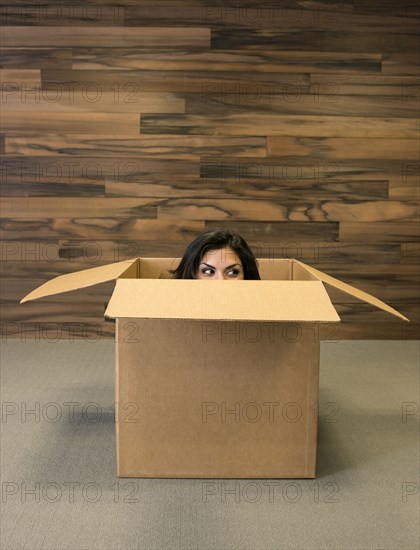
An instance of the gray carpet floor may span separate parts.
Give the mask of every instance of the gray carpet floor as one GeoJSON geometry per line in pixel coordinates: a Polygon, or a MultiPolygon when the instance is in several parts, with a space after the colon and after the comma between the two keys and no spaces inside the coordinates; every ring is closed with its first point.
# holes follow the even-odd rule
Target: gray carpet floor
{"type": "Polygon", "coordinates": [[[322,342],[318,447],[318,477],[314,480],[206,480],[184,479],[124,479],[116,477],[114,415],[114,344],[112,340],[40,342],[10,339],[1,346],[1,482],[2,486],[1,549],[128,549],[247,549],[251,550],[292,549],[418,549],[419,542],[419,341],[349,341],[322,342]]]}

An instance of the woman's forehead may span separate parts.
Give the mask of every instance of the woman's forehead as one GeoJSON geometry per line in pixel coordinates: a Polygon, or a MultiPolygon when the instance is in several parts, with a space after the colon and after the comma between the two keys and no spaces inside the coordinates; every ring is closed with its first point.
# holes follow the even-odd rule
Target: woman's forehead
{"type": "Polygon", "coordinates": [[[220,249],[213,249],[206,252],[203,256],[201,260],[203,262],[219,261],[224,263],[228,261],[232,263],[236,262],[241,263],[239,256],[235,252],[235,251],[228,247],[220,249]]]}

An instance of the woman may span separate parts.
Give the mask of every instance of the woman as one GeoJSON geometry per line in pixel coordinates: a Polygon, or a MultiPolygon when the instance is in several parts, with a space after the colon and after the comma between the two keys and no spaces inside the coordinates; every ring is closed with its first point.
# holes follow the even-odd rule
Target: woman
{"type": "Polygon", "coordinates": [[[171,271],[173,277],[179,279],[235,280],[260,279],[256,260],[254,255],[246,242],[239,234],[223,229],[213,229],[205,232],[192,241],[186,249],[179,265],[176,269],[171,271]]]}

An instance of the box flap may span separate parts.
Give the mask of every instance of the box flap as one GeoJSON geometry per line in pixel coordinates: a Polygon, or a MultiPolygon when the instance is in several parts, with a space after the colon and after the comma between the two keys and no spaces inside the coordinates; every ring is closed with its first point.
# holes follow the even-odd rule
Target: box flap
{"type": "Polygon", "coordinates": [[[62,293],[87,287],[112,280],[124,275],[125,272],[130,272],[130,276],[136,277],[136,267],[138,264],[138,258],[105,265],[84,270],[59,276],[46,282],[23,298],[20,303],[38,299],[44,297],[62,293]]]}
{"type": "Polygon", "coordinates": [[[410,320],[393,308],[377,298],[352,286],[337,279],[301,262],[296,260],[296,263],[298,263],[306,269],[310,273],[317,277],[321,281],[328,284],[341,291],[357,298],[404,320],[408,321],[410,320]]]}
{"type": "Polygon", "coordinates": [[[308,321],[331,322],[338,322],[340,318],[335,310],[321,281],[257,281],[253,280],[235,281],[217,281],[170,279],[119,279],[105,313],[107,317],[171,319],[222,320],[255,321],[289,321],[304,322],[308,321]]]}

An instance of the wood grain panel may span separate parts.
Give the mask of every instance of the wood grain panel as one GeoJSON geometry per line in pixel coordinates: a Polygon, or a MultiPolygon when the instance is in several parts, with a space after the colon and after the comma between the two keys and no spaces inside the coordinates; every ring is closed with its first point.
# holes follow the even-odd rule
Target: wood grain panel
{"type": "Polygon", "coordinates": [[[29,97],[33,95],[32,91],[36,91],[40,90],[41,82],[41,71],[38,69],[29,69],[15,68],[13,69],[3,68],[0,70],[0,74],[2,97],[2,105],[4,102],[4,98],[15,94],[17,91],[25,97],[29,97]]]}
{"type": "Polygon", "coordinates": [[[61,89],[59,85],[54,83],[43,89],[39,87],[36,94],[22,94],[18,88],[11,88],[3,97],[2,112],[21,112],[30,113],[36,110],[49,114],[59,112],[67,113],[71,112],[80,113],[86,112],[109,113],[152,113],[156,112],[169,113],[185,113],[185,101],[183,95],[168,93],[142,92],[133,84],[123,85],[111,92],[103,92],[100,86],[92,82],[83,86],[80,91],[61,89]]]}
{"type": "Polygon", "coordinates": [[[413,75],[418,76],[420,72],[420,53],[415,51],[411,53],[392,53],[383,56],[382,63],[382,72],[386,75],[413,75]]]}
{"type": "Polygon", "coordinates": [[[285,86],[298,86],[304,91],[309,89],[309,75],[304,73],[288,73],[284,72],[268,73],[231,73],[227,71],[186,71],[176,70],[176,64],[173,71],[138,71],[92,70],[94,71],[76,70],[68,71],[44,69],[41,71],[42,79],[42,89],[47,89],[52,86],[57,86],[61,90],[86,90],[90,87],[94,87],[102,92],[111,92],[119,97],[133,99],[143,92],[191,92],[206,93],[211,90],[220,88],[228,90],[237,88],[254,82],[268,93],[275,91],[276,86],[280,89],[285,86]]]}
{"type": "MultiPolygon", "coordinates": [[[[317,158],[337,160],[354,159],[365,159],[405,161],[415,160],[419,159],[419,144],[417,139],[370,138],[365,139],[341,137],[331,138],[309,137],[305,138],[281,136],[267,136],[267,156],[283,157],[288,156],[308,156],[317,158]]],[[[413,170],[414,163],[408,163],[413,170]]],[[[408,171],[408,165],[405,170],[408,171]]]]}
{"type": "Polygon", "coordinates": [[[99,218],[93,219],[89,217],[72,219],[68,218],[55,218],[47,217],[36,219],[16,219],[3,217],[1,224],[0,237],[5,240],[19,241],[32,240],[35,234],[39,240],[70,239],[109,240],[114,239],[118,240],[122,239],[126,240],[135,237],[142,240],[179,240],[186,236],[191,235],[191,241],[204,227],[204,222],[199,220],[184,220],[178,221],[151,219],[126,218],[118,219],[114,217],[110,218],[99,218]]]}
{"type": "Polygon", "coordinates": [[[260,258],[294,257],[380,297],[414,320],[403,324],[351,297],[329,290],[344,321],[339,325],[323,327],[326,339],[394,338],[404,340],[420,338],[419,308],[420,280],[420,159],[418,117],[420,93],[418,38],[420,15],[417,5],[389,0],[294,0],[268,0],[262,3],[210,2],[199,0],[134,1],[106,0],[84,3],[62,0],[47,4],[35,0],[5,1],[1,11],[1,94],[2,126],[0,134],[2,203],[0,271],[5,281],[0,299],[4,306],[1,334],[22,339],[48,328],[69,338],[113,335],[114,323],[103,323],[104,288],[89,290],[19,307],[18,300],[30,287],[57,275],[136,256],[179,257],[189,242],[206,228],[225,227],[241,233],[260,258]]]}
{"type": "Polygon", "coordinates": [[[341,200],[345,201],[349,199],[356,200],[372,198],[386,197],[388,193],[388,182],[376,180],[372,181],[358,181],[330,183],[309,183],[309,178],[304,182],[300,182],[266,179],[252,177],[234,178],[204,178],[200,180],[187,174],[177,174],[175,179],[165,174],[157,172],[150,176],[144,177],[138,182],[105,182],[106,196],[167,197],[174,197],[195,198],[212,196],[214,198],[280,199],[286,201],[292,199],[299,200],[341,200]],[[308,184],[312,185],[310,195],[308,193],[308,184]]]}
{"type": "MultiPolygon", "coordinates": [[[[404,27],[385,33],[380,31],[371,33],[367,30],[363,32],[341,32],[333,30],[306,30],[295,29],[291,24],[288,29],[261,29],[247,28],[245,33],[242,29],[224,28],[212,29],[211,40],[211,49],[220,49],[267,50],[276,48],[284,51],[293,50],[298,51],[315,50],[331,52],[336,51],[359,53],[380,51],[387,53],[406,51],[416,51],[418,39],[414,30],[409,34],[404,32],[404,27]]],[[[329,29],[334,29],[333,24],[329,29]]]]}
{"type": "Polygon", "coordinates": [[[339,240],[345,242],[380,242],[378,243],[409,242],[418,241],[420,237],[420,228],[417,222],[398,223],[398,221],[386,222],[378,222],[374,223],[368,222],[343,221],[340,226],[339,240]]]}
{"type": "Polygon", "coordinates": [[[55,113],[38,111],[34,111],[29,118],[26,112],[13,111],[15,112],[5,112],[2,116],[2,127],[5,132],[17,132],[21,134],[25,133],[44,132],[50,133],[59,132],[98,134],[102,133],[109,134],[113,132],[135,135],[139,135],[140,118],[140,114],[124,113],[99,113],[61,112],[55,113]]]}
{"type": "Polygon", "coordinates": [[[123,28],[102,26],[93,28],[89,26],[83,27],[65,27],[59,26],[55,27],[41,26],[33,27],[27,26],[5,26],[0,29],[0,40],[3,47],[62,47],[87,46],[99,47],[106,43],[110,47],[132,47],[163,48],[167,47],[186,48],[208,48],[210,40],[210,30],[206,28],[171,28],[161,27],[147,28],[143,27],[140,33],[138,28],[123,28]]]}
{"type": "Polygon", "coordinates": [[[127,157],[122,160],[117,156],[110,156],[104,157],[91,156],[87,157],[71,156],[52,157],[48,156],[27,156],[23,157],[13,156],[5,156],[0,160],[1,180],[19,184],[24,183],[66,183],[70,184],[108,182],[123,183],[140,181],[143,179],[153,181],[155,173],[176,177],[180,174],[186,174],[191,179],[199,175],[198,161],[184,159],[148,158],[127,157]]]}
{"type": "Polygon", "coordinates": [[[412,99],[419,98],[420,94],[420,81],[419,76],[394,76],[372,75],[328,75],[317,73],[312,73],[310,90],[315,94],[328,96],[349,95],[353,94],[366,96],[371,95],[382,97],[391,96],[396,104],[406,102],[412,99]]]}
{"type": "Polygon", "coordinates": [[[341,222],[352,221],[368,222],[393,221],[415,221],[419,219],[419,203],[414,202],[384,201],[368,201],[349,204],[330,201],[285,201],[270,201],[260,200],[256,201],[236,199],[197,199],[193,201],[180,199],[170,199],[158,204],[158,219],[192,219],[223,220],[231,218],[241,220],[275,221],[337,221],[341,222]]]}
{"type": "Polygon", "coordinates": [[[418,132],[416,120],[392,117],[388,118],[329,116],[304,116],[278,115],[247,113],[249,114],[234,114],[223,117],[213,117],[201,115],[169,115],[163,116],[146,114],[142,116],[140,125],[141,133],[156,134],[173,134],[182,133],[187,134],[232,135],[263,136],[270,135],[275,136],[318,137],[337,137],[341,136],[367,138],[390,138],[417,139],[418,132]]]}
{"type": "Polygon", "coordinates": [[[6,197],[27,197],[50,196],[76,196],[80,197],[93,196],[104,196],[106,191],[105,183],[79,180],[67,181],[56,181],[49,178],[42,181],[38,180],[33,180],[26,178],[13,178],[9,177],[0,181],[0,186],[1,196],[6,197]]]}
{"type": "Polygon", "coordinates": [[[30,48],[26,49],[16,48],[0,48],[1,67],[7,69],[40,69],[51,68],[72,69],[72,48],[30,48]]]}
{"type": "Polygon", "coordinates": [[[253,86],[252,82],[235,84],[235,87],[229,88],[221,86],[206,86],[202,94],[187,94],[185,112],[189,114],[201,114],[205,108],[210,116],[240,114],[252,108],[253,112],[263,114],[269,112],[274,116],[282,114],[311,115],[323,116],[340,115],[344,112],[355,117],[365,116],[376,117],[390,116],[401,117],[416,117],[418,110],[418,102],[405,100],[399,98],[382,96],[363,96],[339,95],[337,85],[333,83],[313,88],[313,94],[306,94],[303,87],[294,85],[273,85],[269,87],[259,83],[253,86]]]}
{"type": "Polygon", "coordinates": [[[362,54],[327,52],[319,51],[315,52],[307,51],[300,52],[271,50],[263,51],[221,50],[185,51],[160,49],[153,52],[148,49],[128,48],[114,48],[111,53],[108,48],[79,48],[72,54],[72,67],[76,70],[141,70],[166,71],[175,70],[186,71],[213,72],[248,73],[253,72],[260,73],[309,73],[358,74],[367,72],[372,73],[381,73],[382,59],[381,54],[373,53],[362,54]]]}
{"type": "Polygon", "coordinates": [[[324,4],[323,9],[318,9],[317,3],[313,3],[305,9],[295,3],[242,3],[231,3],[214,4],[206,3],[202,6],[196,5],[181,6],[152,4],[137,6],[126,14],[126,25],[151,25],[166,24],[171,26],[187,22],[192,26],[211,25],[212,29],[222,27],[227,27],[234,29],[240,27],[262,29],[287,29],[307,30],[315,28],[323,31],[340,30],[353,33],[367,31],[374,34],[416,32],[416,21],[412,18],[403,19],[399,16],[387,15],[382,16],[379,23],[377,16],[349,12],[335,8],[328,7],[324,4]]]}
{"type": "Polygon", "coordinates": [[[154,158],[197,160],[201,155],[218,157],[226,154],[238,157],[266,157],[266,137],[242,137],[166,135],[143,135],[135,137],[129,135],[105,134],[96,135],[76,134],[29,134],[27,135],[7,135],[5,152],[11,155],[53,155],[60,156],[64,155],[91,156],[118,156],[118,158],[130,156],[154,158]]]}
{"type": "Polygon", "coordinates": [[[59,218],[77,219],[82,218],[90,218],[94,220],[98,218],[121,219],[126,218],[130,219],[135,217],[146,218],[156,217],[156,200],[141,198],[94,198],[86,197],[81,201],[77,198],[59,197],[12,197],[1,199],[0,205],[3,214],[15,220],[43,218],[48,217],[52,211],[59,218]]]}
{"type": "MultiPolygon", "coordinates": [[[[309,157],[274,157],[237,159],[226,157],[216,162],[212,159],[201,158],[201,174],[204,179],[218,179],[222,181],[231,179],[239,183],[258,182],[293,184],[299,186],[302,182],[307,184],[307,180],[311,181],[316,192],[317,185],[332,182],[371,180],[386,180],[392,178],[402,180],[404,164],[399,161],[379,160],[350,160],[346,161],[334,160],[327,161],[309,157]]],[[[419,176],[415,172],[416,163],[413,167],[407,162],[405,178],[419,176]],[[410,165],[410,174],[408,169],[410,165]]]]}
{"type": "Polygon", "coordinates": [[[87,26],[91,27],[100,26],[124,26],[124,10],[119,8],[117,1],[115,5],[95,2],[78,3],[73,1],[56,1],[52,3],[41,2],[32,0],[26,0],[19,5],[16,2],[3,0],[1,14],[1,24],[11,26],[49,26],[53,27],[57,26],[61,27],[68,26],[87,26]]]}

